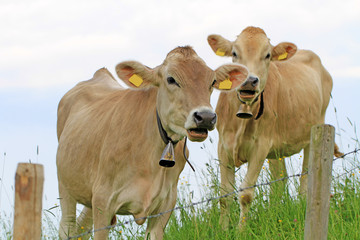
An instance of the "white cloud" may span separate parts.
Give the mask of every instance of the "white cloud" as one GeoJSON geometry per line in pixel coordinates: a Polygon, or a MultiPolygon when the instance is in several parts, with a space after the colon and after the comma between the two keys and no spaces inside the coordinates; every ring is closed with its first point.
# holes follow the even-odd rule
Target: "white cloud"
{"type": "MultiPolygon", "coordinates": [[[[360,5],[356,0],[334,1],[294,1],[290,4],[286,0],[266,1],[262,0],[248,1],[238,1],[228,0],[222,1],[188,0],[179,2],[158,0],[152,1],[57,1],[36,0],[34,1],[13,1],[9,3],[0,3],[0,27],[2,31],[0,42],[0,51],[3,55],[0,59],[0,86],[19,86],[38,87],[62,84],[67,82],[78,81],[91,76],[96,69],[105,66],[112,70],[120,60],[134,59],[153,67],[161,63],[167,52],[176,46],[190,44],[209,65],[214,68],[230,59],[221,59],[215,56],[207,44],[206,38],[208,34],[217,33],[232,40],[248,25],[262,26],[274,44],[283,41],[292,41],[303,47],[315,50],[322,57],[326,54],[332,59],[335,55],[332,45],[338,44],[337,32],[351,24],[358,26],[360,22],[360,5]]],[[[359,39],[355,32],[348,29],[346,33],[346,41],[353,41],[352,46],[359,46],[359,39]]],[[[350,50],[346,50],[350,45],[342,46],[349,55],[348,58],[357,62],[350,65],[349,69],[356,69],[358,61],[350,50]]],[[[357,75],[356,71],[341,69],[351,75],[357,75]]],[[[326,58],[324,62],[333,62],[326,58]]],[[[332,63],[331,68],[337,66],[332,63]]]]}

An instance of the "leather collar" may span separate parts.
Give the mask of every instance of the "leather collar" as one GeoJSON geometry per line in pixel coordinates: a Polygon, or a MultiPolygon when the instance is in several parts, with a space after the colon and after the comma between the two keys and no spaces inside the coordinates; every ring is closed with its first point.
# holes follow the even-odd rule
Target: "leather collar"
{"type": "MultiPolygon", "coordinates": [[[[167,145],[164,150],[162,158],[160,160],[159,165],[165,167],[171,167],[175,165],[175,157],[173,151],[178,141],[173,141],[168,135],[162,125],[157,109],[156,108],[156,113],[158,129],[161,137],[164,143],[167,145]],[[166,156],[164,160],[163,156],[166,156]],[[173,149],[172,150],[168,150],[171,149],[173,149]]],[[[195,170],[191,163],[189,161],[187,156],[186,155],[186,145],[187,137],[185,137],[184,147],[183,150],[183,154],[187,162],[194,172],[195,172],[195,170]]]]}
{"type": "Polygon", "coordinates": [[[168,136],[167,132],[165,130],[162,125],[157,109],[156,110],[157,123],[160,135],[164,143],[167,144],[170,142],[175,146],[178,142],[179,141],[174,141],[169,137],[168,136]]]}

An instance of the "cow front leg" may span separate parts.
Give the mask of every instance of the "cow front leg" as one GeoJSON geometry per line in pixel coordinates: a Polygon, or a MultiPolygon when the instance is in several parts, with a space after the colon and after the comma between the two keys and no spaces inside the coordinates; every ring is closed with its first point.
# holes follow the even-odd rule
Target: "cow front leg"
{"type": "Polygon", "coordinates": [[[76,200],[71,197],[67,192],[65,188],[59,182],[59,191],[60,205],[62,214],[59,229],[59,235],[60,239],[66,239],[77,234],[76,229],[76,204],[77,204],[76,200]]]}
{"type": "Polygon", "coordinates": [[[256,183],[261,170],[266,154],[263,159],[258,159],[254,158],[249,160],[248,165],[248,169],[244,179],[240,187],[240,188],[244,190],[239,193],[239,197],[241,212],[239,222],[239,230],[243,230],[246,223],[247,214],[250,208],[254,193],[254,189],[253,187],[256,183]]]}
{"type": "MultiPolygon", "coordinates": [[[[272,181],[286,177],[287,177],[287,172],[284,158],[279,158],[277,159],[268,159],[271,176],[271,181],[272,181]]],[[[270,186],[271,191],[270,200],[271,202],[275,201],[277,202],[278,200],[283,194],[286,190],[286,188],[287,180],[283,180],[272,184],[270,186]]]]}
{"type": "MultiPolygon", "coordinates": [[[[220,190],[220,194],[223,195],[234,191],[235,189],[235,172],[234,161],[231,161],[225,150],[223,148],[219,147],[220,171],[221,179],[220,190]]],[[[220,199],[220,224],[224,230],[225,230],[229,228],[230,214],[230,209],[233,202],[234,201],[233,196],[228,196],[228,197],[220,199]]]]}
{"type": "MultiPolygon", "coordinates": [[[[302,174],[303,174],[308,171],[309,158],[310,150],[310,145],[308,145],[308,146],[304,148],[303,157],[302,174]]],[[[306,195],[307,191],[307,178],[308,174],[307,174],[300,176],[300,187],[299,194],[304,195],[306,195]]]]}
{"type": "Polygon", "coordinates": [[[93,196],[92,203],[92,209],[94,226],[94,230],[101,229],[103,229],[94,233],[94,240],[103,240],[108,239],[110,228],[107,228],[111,225],[111,221],[115,213],[110,212],[108,206],[105,204],[109,202],[107,198],[109,191],[103,190],[106,188],[102,186],[104,188],[100,191],[96,191],[93,196]]]}
{"type": "MultiPolygon", "coordinates": [[[[144,240],[163,240],[164,230],[168,222],[172,212],[168,212],[158,217],[148,219],[147,227],[144,240]]],[[[169,197],[164,200],[163,203],[156,212],[154,212],[150,215],[155,215],[157,214],[174,208],[176,203],[177,191],[176,187],[170,192],[169,197]]]]}

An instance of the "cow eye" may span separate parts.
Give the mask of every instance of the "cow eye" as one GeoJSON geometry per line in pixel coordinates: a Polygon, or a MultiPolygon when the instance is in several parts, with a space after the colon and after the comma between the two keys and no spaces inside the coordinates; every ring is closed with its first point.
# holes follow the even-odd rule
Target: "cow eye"
{"type": "Polygon", "coordinates": [[[211,87],[212,85],[212,88],[215,84],[216,82],[216,78],[212,83],[211,87]]]}
{"type": "Polygon", "coordinates": [[[268,53],[265,58],[265,59],[269,59],[271,55],[269,54],[271,53],[268,53]]]}
{"type": "Polygon", "coordinates": [[[175,85],[179,87],[181,86],[175,81],[176,80],[172,77],[168,77],[167,80],[168,84],[171,85],[175,85]]]}
{"type": "Polygon", "coordinates": [[[216,83],[216,78],[212,83],[210,89],[211,90],[214,86],[216,83]]]}

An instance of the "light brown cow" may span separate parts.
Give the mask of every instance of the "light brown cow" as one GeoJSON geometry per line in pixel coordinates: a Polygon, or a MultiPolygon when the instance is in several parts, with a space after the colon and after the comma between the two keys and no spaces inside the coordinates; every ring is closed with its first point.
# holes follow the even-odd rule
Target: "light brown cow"
{"type": "MultiPolygon", "coordinates": [[[[240,188],[244,188],[255,185],[265,159],[269,158],[271,174],[275,178],[286,175],[285,162],[278,159],[284,156],[290,156],[304,149],[303,173],[306,169],[309,157],[310,128],[315,124],[324,123],[325,114],[329,101],[332,88],[332,78],[322,64],[319,57],[311,51],[299,50],[293,43],[285,42],[272,46],[263,29],[248,26],[233,43],[218,35],[210,35],[207,40],[213,51],[219,56],[232,56],[234,62],[243,64],[249,68],[249,78],[235,91],[220,94],[216,110],[218,117],[217,128],[219,132],[219,140],[218,151],[220,162],[222,193],[234,191],[234,167],[240,167],[243,163],[248,163],[248,170],[240,188]]],[[[253,196],[254,188],[241,191],[239,198],[241,207],[240,228],[244,225],[253,196]]],[[[226,199],[221,201],[222,210],[221,221],[225,228],[228,224],[227,216],[230,200],[226,199]]],[[[306,192],[306,177],[302,177],[301,182],[301,192],[306,192]]]]}
{"type": "MultiPolygon", "coordinates": [[[[136,218],[145,217],[171,209],[175,206],[177,193],[177,182],[186,162],[183,152],[184,142],[183,138],[187,136],[191,141],[202,141],[206,139],[208,130],[215,128],[216,116],[210,105],[210,97],[213,87],[229,90],[238,86],[247,78],[248,72],[244,66],[237,64],[230,64],[219,67],[215,72],[209,68],[191,47],[178,47],[169,53],[162,65],[152,69],[134,61],[122,62],[115,67],[118,75],[131,89],[123,89],[106,69],[97,70],[92,79],[78,84],[61,99],[58,110],[58,135],[59,143],[57,155],[57,166],[62,214],[59,232],[61,239],[80,233],[81,228],[89,229],[93,225],[97,229],[110,225],[115,214],[132,215],[136,218]],[[163,129],[172,142],[178,142],[175,146],[176,165],[171,168],[159,167],[159,160],[166,145],[160,135],[161,127],[157,127],[157,112],[163,129]],[[76,203],[84,204],[84,209],[76,221],[76,203]]],[[[171,213],[167,213],[159,217],[148,219],[146,235],[153,239],[162,239],[163,231],[171,213]]],[[[94,233],[94,240],[107,239],[108,229],[94,233]]],[[[143,224],[146,220],[139,220],[137,224],[143,224]]]]}

